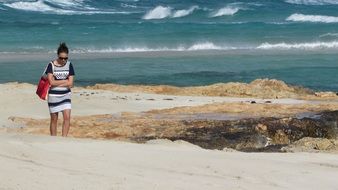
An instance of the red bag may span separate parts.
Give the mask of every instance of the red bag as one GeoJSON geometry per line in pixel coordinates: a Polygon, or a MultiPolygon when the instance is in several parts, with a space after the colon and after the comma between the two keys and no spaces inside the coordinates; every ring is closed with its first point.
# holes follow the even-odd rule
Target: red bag
{"type": "Polygon", "coordinates": [[[36,94],[41,98],[39,99],[46,100],[47,98],[50,85],[48,80],[47,77],[43,76],[40,79],[40,80],[37,87],[36,94]]]}
{"type": "MultiPolygon", "coordinates": [[[[45,73],[47,69],[48,65],[47,66],[42,75],[39,81],[36,92],[36,94],[41,98],[39,99],[46,100],[48,96],[48,93],[50,86],[47,76],[46,77],[45,73]]],[[[53,65],[52,63],[52,67],[53,69],[53,65]]]]}

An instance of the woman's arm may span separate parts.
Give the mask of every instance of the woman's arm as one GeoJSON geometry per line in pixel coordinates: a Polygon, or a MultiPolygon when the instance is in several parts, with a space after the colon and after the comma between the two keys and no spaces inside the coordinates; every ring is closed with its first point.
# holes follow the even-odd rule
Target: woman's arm
{"type": "Polygon", "coordinates": [[[53,74],[49,73],[48,73],[47,77],[49,82],[52,87],[62,86],[68,83],[68,80],[55,80],[53,74]]]}
{"type": "Polygon", "coordinates": [[[68,76],[70,77],[66,80],[63,81],[67,81],[66,82],[59,85],[57,86],[63,87],[67,87],[72,88],[73,87],[74,77],[75,76],[68,76]]]}

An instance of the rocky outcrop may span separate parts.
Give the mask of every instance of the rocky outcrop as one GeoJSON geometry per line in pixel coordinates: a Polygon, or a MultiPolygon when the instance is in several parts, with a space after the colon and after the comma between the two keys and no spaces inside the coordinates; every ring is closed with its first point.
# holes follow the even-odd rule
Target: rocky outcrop
{"type": "Polygon", "coordinates": [[[325,98],[337,98],[337,93],[333,92],[316,92],[315,95],[316,97],[325,98]]]}
{"type": "MultiPolygon", "coordinates": [[[[246,97],[267,98],[271,99],[284,98],[309,99],[327,100],[338,99],[338,96],[336,92],[315,92],[309,89],[299,86],[287,84],[283,81],[272,79],[257,79],[249,83],[232,82],[226,83],[218,83],[206,86],[181,87],[166,85],[123,85],[108,83],[110,84],[97,84],[93,86],[81,87],[75,87],[73,91],[78,91],[86,89],[103,90],[107,90],[117,92],[139,92],[160,94],[175,95],[198,96],[219,96],[242,97],[246,97]]],[[[30,88],[35,86],[35,84],[12,82],[14,83],[5,83],[11,88],[30,88]]]]}
{"type": "Polygon", "coordinates": [[[118,92],[140,92],[162,94],[180,95],[184,95],[207,96],[222,96],[245,97],[274,98],[299,98],[307,96],[314,96],[314,92],[308,89],[301,87],[289,85],[282,81],[273,79],[257,79],[248,84],[246,83],[233,82],[227,83],[219,83],[207,86],[187,87],[178,87],[166,85],[149,86],[143,85],[129,85],[107,84],[97,84],[93,86],[88,86],[87,89],[93,89],[110,90],[118,92]]]}
{"type": "MultiPolygon", "coordinates": [[[[315,117],[295,118],[291,117],[281,118],[270,117],[252,118],[233,120],[212,120],[208,119],[200,120],[176,118],[169,119],[157,118],[153,115],[147,114],[126,113],[119,116],[107,114],[103,115],[74,117],[71,124],[72,126],[70,133],[73,137],[90,138],[109,139],[120,140],[144,143],[150,140],[159,139],[168,139],[174,141],[183,140],[207,149],[220,149],[229,148],[241,151],[281,151],[281,148],[289,145],[305,137],[333,139],[337,138],[338,130],[337,124],[338,120],[338,111],[331,111],[315,115],[315,117]]],[[[13,130],[31,133],[45,134],[49,134],[49,120],[40,120],[12,117],[12,121],[28,126],[13,130]]]]}
{"type": "Polygon", "coordinates": [[[234,121],[212,121],[208,120],[204,121],[186,121],[185,126],[191,126],[187,128],[178,135],[164,137],[173,140],[181,139],[198,145],[204,148],[213,149],[222,149],[225,147],[243,151],[279,151],[281,147],[286,146],[296,141],[305,137],[312,137],[334,139],[338,133],[337,123],[338,119],[338,112],[328,112],[323,114],[319,119],[309,118],[304,118],[300,119],[294,118],[281,118],[283,119],[273,118],[245,119],[234,121]]]}
{"type": "Polygon", "coordinates": [[[317,138],[305,137],[287,146],[282,148],[281,150],[287,152],[323,152],[338,153],[338,141],[337,139],[317,138]]]}

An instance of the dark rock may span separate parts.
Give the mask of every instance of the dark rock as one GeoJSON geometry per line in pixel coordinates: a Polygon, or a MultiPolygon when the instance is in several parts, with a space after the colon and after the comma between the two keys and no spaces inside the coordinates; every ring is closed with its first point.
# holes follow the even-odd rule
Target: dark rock
{"type": "MultiPolygon", "coordinates": [[[[337,137],[338,131],[337,123],[338,121],[338,111],[329,112],[321,113],[319,118],[304,118],[300,119],[294,118],[253,118],[237,120],[197,120],[189,121],[185,120],[181,121],[182,129],[181,131],[169,135],[161,132],[161,138],[167,138],[171,140],[184,140],[204,148],[211,149],[217,149],[221,150],[226,147],[242,151],[280,151],[281,147],[285,146],[305,137],[324,138],[333,139],[337,137]]],[[[136,139],[139,141],[148,140],[154,138],[158,138],[156,136],[136,139]]]]}

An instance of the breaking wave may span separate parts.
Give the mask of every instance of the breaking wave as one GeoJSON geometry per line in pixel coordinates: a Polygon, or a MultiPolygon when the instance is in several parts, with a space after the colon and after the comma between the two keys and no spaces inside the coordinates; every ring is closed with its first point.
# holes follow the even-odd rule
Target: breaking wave
{"type": "Polygon", "coordinates": [[[286,0],[285,2],[292,4],[307,5],[327,5],[338,4],[338,1],[336,0],[286,0]]]}
{"type": "Polygon", "coordinates": [[[162,19],[170,16],[171,14],[171,8],[169,7],[157,6],[157,7],[151,10],[145,15],[144,15],[143,19],[147,20],[154,19],[162,19]]]}
{"type": "Polygon", "coordinates": [[[213,17],[217,17],[229,15],[233,15],[239,11],[241,9],[237,7],[225,7],[223,8],[222,8],[217,11],[216,11],[209,16],[213,17]]]}
{"type": "Polygon", "coordinates": [[[136,47],[116,48],[95,49],[76,49],[72,51],[75,53],[87,53],[85,52],[94,53],[105,53],[134,52],[150,52],[171,51],[189,51],[210,50],[226,50],[235,49],[234,47],[220,46],[213,44],[215,43],[209,42],[206,42],[202,43],[197,43],[190,46],[186,46],[182,45],[179,46],[174,48],[162,47],[157,48],[141,47],[136,47]]]}
{"type": "Polygon", "coordinates": [[[198,6],[193,6],[188,9],[184,10],[178,10],[174,12],[172,16],[173,18],[177,18],[187,16],[193,13],[193,11],[199,8],[198,6]]]}
{"type": "Polygon", "coordinates": [[[10,8],[19,10],[28,11],[32,11],[44,13],[49,14],[64,14],[68,15],[85,14],[130,14],[130,12],[121,12],[109,10],[103,10],[95,8],[85,4],[83,0],[39,0],[34,2],[30,1],[24,1],[12,2],[4,3],[3,5],[10,8]]]}
{"type": "Polygon", "coordinates": [[[338,21],[338,17],[331,16],[315,15],[307,15],[301,14],[295,13],[297,14],[293,14],[286,19],[287,21],[302,22],[313,22],[330,23],[337,23],[338,21]]]}
{"type": "Polygon", "coordinates": [[[257,49],[266,49],[264,50],[273,49],[286,49],[284,50],[293,49],[311,50],[320,49],[327,49],[338,48],[338,41],[333,41],[329,42],[317,42],[299,43],[278,43],[274,44],[268,43],[264,43],[257,47],[257,49]]]}
{"type": "Polygon", "coordinates": [[[187,16],[193,13],[194,11],[194,10],[198,9],[198,6],[193,6],[188,9],[178,10],[175,11],[170,7],[157,6],[157,7],[147,12],[143,17],[143,19],[147,20],[156,19],[162,19],[170,17],[173,18],[177,18],[187,16]]]}
{"type": "Polygon", "coordinates": [[[277,50],[275,49],[282,50],[290,50],[294,49],[303,50],[311,50],[334,49],[338,49],[338,41],[334,40],[336,41],[324,42],[319,41],[317,42],[291,43],[284,43],[286,42],[278,43],[274,43],[264,42],[259,45],[237,46],[221,45],[217,45],[211,42],[197,43],[193,44],[189,46],[185,45],[180,45],[176,47],[172,48],[166,47],[164,46],[155,48],[143,47],[135,47],[113,48],[96,49],[84,48],[78,48],[73,50],[72,52],[77,53],[113,53],[136,52],[153,52],[176,51],[198,51],[217,50],[221,50],[225,51],[230,50],[277,50]]]}

